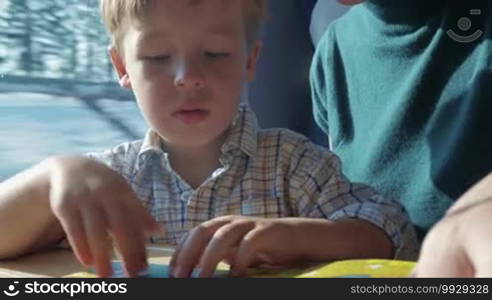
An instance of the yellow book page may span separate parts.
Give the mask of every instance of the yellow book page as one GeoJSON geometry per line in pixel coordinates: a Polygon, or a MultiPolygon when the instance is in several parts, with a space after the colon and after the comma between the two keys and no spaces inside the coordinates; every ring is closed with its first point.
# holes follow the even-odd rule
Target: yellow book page
{"type": "Polygon", "coordinates": [[[382,259],[355,259],[353,260],[346,260],[317,265],[306,269],[293,269],[281,271],[261,270],[257,270],[249,275],[253,277],[308,278],[381,278],[392,278],[409,277],[416,263],[411,261],[406,261],[382,259]]]}

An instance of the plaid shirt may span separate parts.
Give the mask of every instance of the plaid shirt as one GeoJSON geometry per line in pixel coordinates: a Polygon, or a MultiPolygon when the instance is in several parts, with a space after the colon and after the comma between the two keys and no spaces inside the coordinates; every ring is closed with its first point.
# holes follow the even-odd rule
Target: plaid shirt
{"type": "Polygon", "coordinates": [[[88,155],[106,164],[125,177],[144,205],[156,220],[165,226],[166,234],[157,241],[172,244],[178,243],[183,234],[203,222],[224,215],[239,215],[269,218],[288,217],[298,217],[321,218],[332,220],[351,218],[363,219],[383,229],[391,239],[396,250],[395,257],[408,259],[416,257],[417,245],[413,227],[410,223],[404,210],[397,202],[386,200],[368,186],[349,182],[342,173],[339,159],[331,152],[310,142],[307,138],[286,129],[259,130],[253,112],[246,106],[242,106],[232,126],[230,133],[221,149],[220,162],[222,166],[218,169],[196,189],[191,188],[172,168],[167,154],[159,136],[150,129],[143,140],[123,144],[102,153],[89,153],[88,155]]]}

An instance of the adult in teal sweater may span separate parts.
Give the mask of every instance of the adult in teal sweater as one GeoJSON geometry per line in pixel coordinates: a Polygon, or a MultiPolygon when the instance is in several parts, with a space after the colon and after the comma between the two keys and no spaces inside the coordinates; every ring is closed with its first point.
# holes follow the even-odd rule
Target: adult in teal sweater
{"type": "Polygon", "coordinates": [[[329,135],[332,148],[342,158],[345,174],[354,180],[371,184],[388,197],[399,199],[404,204],[421,237],[440,219],[455,200],[492,170],[492,0],[465,1],[461,0],[430,1],[426,0],[367,0],[363,4],[352,7],[351,11],[331,25],[320,42],[314,58],[311,73],[315,117],[318,124],[329,135]]]}

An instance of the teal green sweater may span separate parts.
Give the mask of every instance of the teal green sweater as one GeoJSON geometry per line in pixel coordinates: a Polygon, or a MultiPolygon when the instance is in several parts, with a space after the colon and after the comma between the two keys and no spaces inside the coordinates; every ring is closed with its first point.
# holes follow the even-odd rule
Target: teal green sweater
{"type": "Polygon", "coordinates": [[[448,207],[471,186],[492,170],[492,1],[437,0],[374,0],[355,7],[346,15],[332,24],[321,41],[315,54],[311,71],[311,80],[316,121],[329,136],[332,149],[341,157],[345,174],[352,180],[371,184],[388,197],[400,200],[404,204],[422,239],[429,228],[442,217],[448,207]],[[477,35],[478,39],[464,43],[453,40],[448,33],[472,39],[477,35]]]}

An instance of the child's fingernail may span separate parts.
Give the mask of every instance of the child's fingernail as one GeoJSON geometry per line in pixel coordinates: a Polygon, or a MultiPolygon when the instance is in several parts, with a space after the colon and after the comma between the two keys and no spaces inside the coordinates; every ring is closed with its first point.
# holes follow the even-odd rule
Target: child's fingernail
{"type": "Polygon", "coordinates": [[[193,270],[191,276],[193,278],[200,278],[201,272],[202,274],[202,269],[200,268],[196,268],[194,269],[193,270]]]}
{"type": "Polygon", "coordinates": [[[149,272],[148,271],[149,267],[147,263],[145,263],[140,269],[137,275],[139,277],[144,277],[148,276],[149,272]]]}
{"type": "Polygon", "coordinates": [[[180,278],[181,276],[180,271],[181,273],[181,269],[178,265],[178,267],[173,268],[172,276],[175,278],[180,278]]]}

